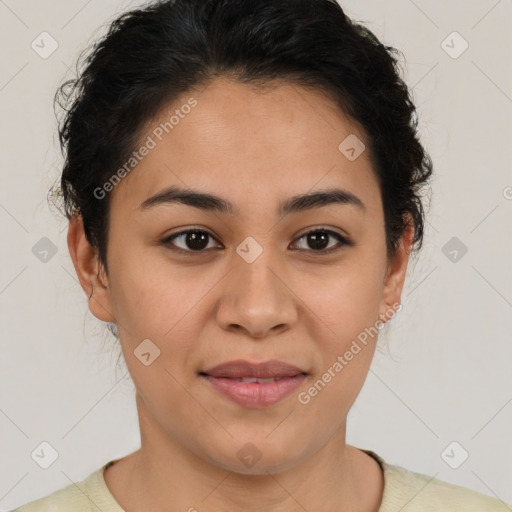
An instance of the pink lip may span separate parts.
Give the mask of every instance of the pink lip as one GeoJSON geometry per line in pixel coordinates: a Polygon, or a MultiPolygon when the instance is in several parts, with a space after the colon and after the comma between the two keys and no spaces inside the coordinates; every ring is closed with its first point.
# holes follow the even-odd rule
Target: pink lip
{"type": "Polygon", "coordinates": [[[258,408],[274,404],[280,401],[297,389],[306,377],[307,373],[294,366],[274,360],[263,363],[251,363],[241,360],[237,360],[221,364],[200,373],[201,377],[208,381],[213,387],[239,405],[258,408]],[[241,378],[252,378],[265,379],[272,378],[279,379],[272,382],[242,382],[241,378]]]}
{"type": "Polygon", "coordinates": [[[265,383],[260,383],[256,382],[252,383],[242,382],[234,379],[219,377],[214,377],[206,375],[203,377],[216,389],[236,403],[243,406],[256,408],[269,406],[282,400],[296,389],[306,377],[304,374],[298,374],[293,377],[285,377],[277,381],[265,383]]]}

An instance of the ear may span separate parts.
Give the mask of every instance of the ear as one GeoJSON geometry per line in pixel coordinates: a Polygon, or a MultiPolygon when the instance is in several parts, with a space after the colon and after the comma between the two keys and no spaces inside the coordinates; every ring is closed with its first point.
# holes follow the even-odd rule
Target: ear
{"type": "Polygon", "coordinates": [[[83,224],[83,220],[81,216],[77,215],[70,218],[67,237],[68,248],[80,283],[88,298],[88,302],[89,308],[92,314],[99,319],[106,322],[115,322],[112,312],[107,276],[104,268],[99,261],[97,248],[92,247],[86,237],[83,224]]]}
{"type": "Polygon", "coordinates": [[[401,238],[395,254],[389,261],[384,283],[384,287],[380,313],[381,321],[385,323],[391,318],[400,307],[402,291],[404,284],[408,263],[414,236],[414,224],[411,216],[407,214],[407,219],[408,225],[401,238]]]}

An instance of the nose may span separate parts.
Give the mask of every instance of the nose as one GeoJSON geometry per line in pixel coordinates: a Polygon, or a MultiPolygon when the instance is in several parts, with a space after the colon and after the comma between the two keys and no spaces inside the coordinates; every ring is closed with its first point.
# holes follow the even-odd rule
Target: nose
{"type": "Polygon", "coordinates": [[[242,332],[251,338],[260,339],[283,332],[291,328],[297,321],[298,316],[295,295],[287,283],[285,274],[267,255],[270,251],[264,251],[254,262],[248,263],[241,259],[227,275],[222,295],[217,306],[217,321],[223,329],[233,332],[242,332]]]}

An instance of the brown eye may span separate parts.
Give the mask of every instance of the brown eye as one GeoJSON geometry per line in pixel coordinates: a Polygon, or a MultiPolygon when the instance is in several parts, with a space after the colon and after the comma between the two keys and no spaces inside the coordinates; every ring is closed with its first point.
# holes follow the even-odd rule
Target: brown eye
{"type": "Polygon", "coordinates": [[[305,240],[307,246],[305,250],[309,250],[320,253],[331,252],[340,248],[345,245],[351,245],[350,242],[341,235],[331,230],[321,229],[315,229],[304,234],[297,240],[305,240]],[[334,238],[338,241],[338,246],[334,245],[329,245],[330,241],[334,238]]]}
{"type": "MultiPolygon", "coordinates": [[[[175,252],[191,255],[209,252],[207,249],[220,248],[218,244],[208,245],[217,240],[209,232],[199,229],[190,229],[172,235],[162,240],[162,244],[168,247],[175,252]]],[[[308,231],[298,238],[298,241],[304,240],[307,246],[303,250],[320,254],[330,253],[340,249],[344,246],[354,245],[343,236],[331,230],[323,229],[316,229],[308,231]],[[339,242],[336,245],[335,241],[339,242]]]]}
{"type": "Polygon", "coordinates": [[[209,241],[214,238],[211,234],[206,231],[195,229],[174,234],[161,241],[165,245],[170,245],[174,246],[173,250],[180,252],[203,252],[208,246],[209,241]],[[181,246],[176,243],[179,242],[181,246]]]}

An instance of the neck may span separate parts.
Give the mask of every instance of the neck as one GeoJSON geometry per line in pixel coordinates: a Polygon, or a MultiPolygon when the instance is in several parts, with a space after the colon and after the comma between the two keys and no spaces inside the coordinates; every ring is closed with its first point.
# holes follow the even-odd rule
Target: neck
{"type": "Polygon", "coordinates": [[[381,502],[383,486],[383,479],[380,467],[376,461],[363,452],[345,443],[346,423],[338,428],[325,446],[309,457],[290,468],[276,472],[269,470],[262,474],[241,474],[218,466],[193,453],[168,435],[150,416],[141,399],[137,397],[141,436],[141,448],[110,467],[105,473],[105,481],[114,496],[126,512],[136,512],[147,509],[157,512],[211,512],[221,510],[233,512],[255,512],[263,509],[275,512],[301,512],[321,509],[326,512],[344,510],[377,511],[381,502]]]}

